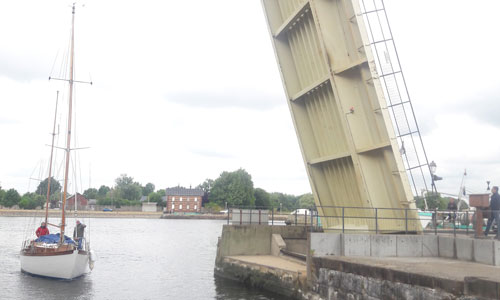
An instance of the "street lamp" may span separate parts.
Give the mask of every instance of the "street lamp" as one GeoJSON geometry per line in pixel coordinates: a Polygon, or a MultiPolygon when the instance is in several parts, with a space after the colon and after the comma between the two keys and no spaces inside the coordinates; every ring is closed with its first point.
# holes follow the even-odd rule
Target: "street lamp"
{"type": "Polygon", "coordinates": [[[490,184],[491,182],[490,181],[486,181],[487,185],[487,191],[490,191],[490,184]]]}
{"type": "Polygon", "coordinates": [[[432,175],[436,175],[435,174],[437,167],[436,163],[433,160],[429,165],[430,171],[432,175]]]}
{"type": "Polygon", "coordinates": [[[432,182],[431,187],[433,192],[435,191],[437,194],[437,190],[435,185],[435,181],[438,181],[443,179],[443,178],[436,175],[437,164],[433,161],[429,164],[429,170],[430,168],[432,182]]]}

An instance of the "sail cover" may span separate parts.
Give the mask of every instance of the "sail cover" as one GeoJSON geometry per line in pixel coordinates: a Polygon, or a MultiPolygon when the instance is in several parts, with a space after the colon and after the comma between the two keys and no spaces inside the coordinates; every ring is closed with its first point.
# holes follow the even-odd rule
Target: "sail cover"
{"type": "MultiPolygon", "coordinates": [[[[41,236],[34,241],[37,242],[41,242],[51,244],[55,244],[59,242],[60,238],[60,233],[56,233],[58,234],[50,234],[41,236]]],[[[64,238],[64,242],[62,243],[68,244],[72,244],[76,245],[74,241],[69,237],[65,235],[64,238]]]]}

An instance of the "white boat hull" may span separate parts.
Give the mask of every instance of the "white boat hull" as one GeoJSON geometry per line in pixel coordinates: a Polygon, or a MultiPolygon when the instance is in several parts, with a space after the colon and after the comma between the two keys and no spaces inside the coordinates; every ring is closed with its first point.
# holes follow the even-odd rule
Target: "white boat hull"
{"type": "Polygon", "coordinates": [[[89,257],[88,252],[75,250],[72,253],[60,255],[40,256],[33,256],[20,253],[21,271],[34,275],[53,278],[70,280],[83,275],[87,270],[89,257]]]}

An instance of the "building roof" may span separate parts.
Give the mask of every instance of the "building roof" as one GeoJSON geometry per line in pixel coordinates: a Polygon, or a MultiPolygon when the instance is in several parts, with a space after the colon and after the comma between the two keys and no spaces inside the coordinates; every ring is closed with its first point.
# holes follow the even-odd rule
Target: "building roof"
{"type": "Polygon", "coordinates": [[[197,188],[192,189],[190,188],[178,187],[174,187],[172,188],[166,188],[166,196],[203,196],[205,192],[201,189],[197,188]]]}
{"type": "MultiPolygon", "coordinates": [[[[87,200],[88,200],[85,196],[80,193],[75,193],[77,194],[79,199],[83,198],[87,200]]],[[[74,198],[75,194],[71,195],[70,194],[67,198],[67,200],[71,200],[69,199],[74,198]]]]}
{"type": "Polygon", "coordinates": [[[140,201],[140,202],[144,202],[148,200],[148,196],[141,196],[140,201]]]}

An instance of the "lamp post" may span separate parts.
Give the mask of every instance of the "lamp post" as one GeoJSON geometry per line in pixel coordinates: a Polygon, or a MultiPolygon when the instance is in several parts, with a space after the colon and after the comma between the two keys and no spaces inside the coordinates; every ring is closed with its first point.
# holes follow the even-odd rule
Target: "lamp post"
{"type": "Polygon", "coordinates": [[[429,168],[431,173],[431,187],[433,194],[435,189],[435,184],[434,179],[435,181],[435,175],[437,167],[437,164],[433,161],[429,164],[429,168]]]}
{"type": "Polygon", "coordinates": [[[490,184],[491,182],[490,181],[486,181],[487,185],[487,191],[490,191],[490,184]]]}

